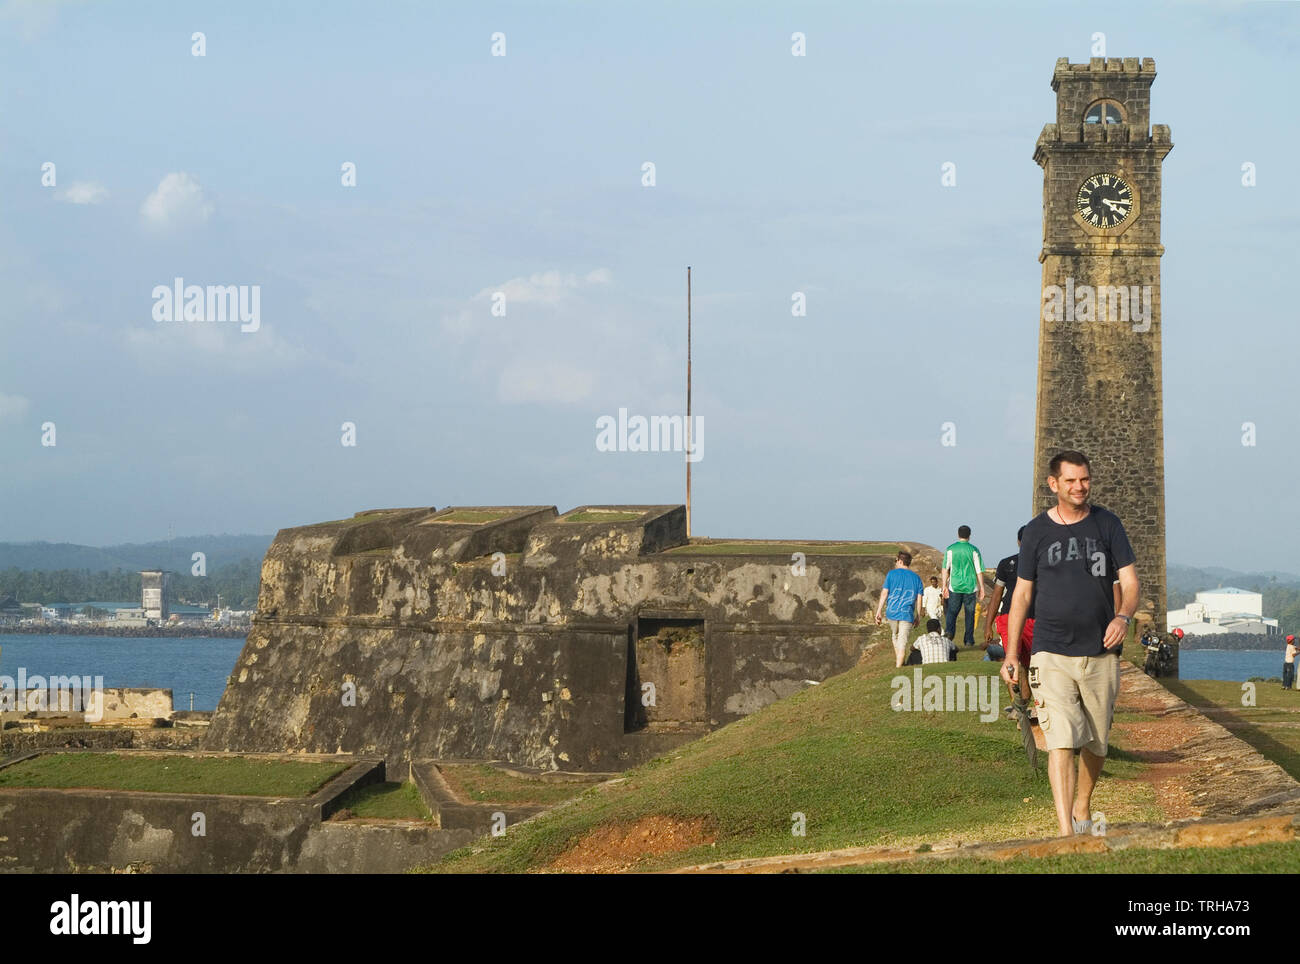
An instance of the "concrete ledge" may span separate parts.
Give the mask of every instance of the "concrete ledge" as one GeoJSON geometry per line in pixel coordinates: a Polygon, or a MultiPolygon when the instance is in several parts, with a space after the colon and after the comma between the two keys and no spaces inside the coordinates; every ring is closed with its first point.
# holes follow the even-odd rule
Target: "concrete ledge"
{"type": "MultiPolygon", "coordinates": [[[[513,826],[549,809],[552,805],[506,805],[487,803],[477,803],[463,799],[454,792],[438,768],[438,764],[452,761],[419,760],[412,763],[410,768],[411,776],[425,804],[433,814],[439,828],[470,830],[474,838],[491,833],[496,813],[504,813],[506,826],[513,826]]],[[[505,771],[527,776],[519,767],[505,771]]],[[[486,764],[482,760],[465,762],[486,764]]]]}
{"type": "Polygon", "coordinates": [[[387,824],[348,821],[323,823],[306,838],[292,871],[300,873],[401,873],[427,864],[475,839],[478,834],[468,829],[446,829],[413,823],[387,824]]]}

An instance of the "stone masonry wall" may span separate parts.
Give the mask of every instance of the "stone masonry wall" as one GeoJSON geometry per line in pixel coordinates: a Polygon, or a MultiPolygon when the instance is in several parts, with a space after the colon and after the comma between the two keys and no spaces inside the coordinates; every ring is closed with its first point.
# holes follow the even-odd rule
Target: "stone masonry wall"
{"type": "MultiPolygon", "coordinates": [[[[771,542],[743,555],[712,554],[709,544],[687,544],[681,505],[600,509],[631,511],[634,520],[570,524],[551,507],[387,510],[279,533],[264,562],[258,614],[203,744],[209,750],[349,752],[384,756],[391,772],[404,773],[411,760],[445,757],[496,759],[542,769],[617,771],[853,666],[876,628],[870,616],[894,554],[889,550],[858,555],[809,554],[803,571],[793,565],[789,546],[771,542]],[[651,658],[653,627],[676,620],[699,626],[701,648],[691,658],[697,680],[688,699],[671,698],[687,683],[674,663],[651,658]],[[656,714],[637,711],[647,681],[670,697],[656,714]],[[439,519],[487,518],[491,521],[463,523],[439,519]]],[[[916,546],[918,572],[928,577],[939,559],[934,550],[916,546]]]]}
{"type": "Polygon", "coordinates": [[[1115,512],[1124,524],[1136,552],[1140,591],[1139,610],[1161,615],[1166,608],[1161,292],[1161,164],[1172,146],[1167,126],[1150,124],[1150,88],[1156,72],[1151,58],[1093,59],[1087,64],[1057,63],[1052,85],[1057,94],[1057,121],[1045,126],[1033,155],[1044,171],[1044,243],[1041,257],[1043,290],[1101,286],[1150,289],[1150,319],[1124,321],[1097,316],[1057,321],[1040,312],[1038,395],[1032,512],[1037,514],[1057,502],[1046,483],[1048,460],[1059,451],[1076,448],[1092,462],[1092,501],[1115,512]],[[1112,229],[1096,229],[1080,223],[1075,200],[1081,183],[1092,174],[1117,173],[1133,187],[1136,203],[1128,221],[1112,229]],[[1127,124],[1083,124],[1086,108],[1102,97],[1123,104],[1127,124]]]}

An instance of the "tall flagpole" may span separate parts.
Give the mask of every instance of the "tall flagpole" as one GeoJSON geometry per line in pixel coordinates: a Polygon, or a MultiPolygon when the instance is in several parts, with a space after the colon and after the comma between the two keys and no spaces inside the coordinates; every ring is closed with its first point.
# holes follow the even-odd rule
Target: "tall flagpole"
{"type": "Polygon", "coordinates": [[[686,533],[688,541],[691,534],[691,487],[692,419],[691,414],[692,410],[691,389],[692,382],[691,373],[691,268],[687,265],[687,314],[688,318],[687,357],[687,390],[686,423],[686,533]]]}

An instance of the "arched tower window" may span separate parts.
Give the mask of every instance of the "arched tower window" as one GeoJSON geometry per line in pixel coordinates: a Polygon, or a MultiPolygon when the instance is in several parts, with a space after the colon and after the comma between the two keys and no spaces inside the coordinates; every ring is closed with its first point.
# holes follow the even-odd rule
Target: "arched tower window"
{"type": "Polygon", "coordinates": [[[1122,106],[1116,101],[1109,99],[1104,99],[1095,102],[1088,107],[1084,119],[1084,124],[1116,124],[1125,122],[1125,116],[1122,106]]]}

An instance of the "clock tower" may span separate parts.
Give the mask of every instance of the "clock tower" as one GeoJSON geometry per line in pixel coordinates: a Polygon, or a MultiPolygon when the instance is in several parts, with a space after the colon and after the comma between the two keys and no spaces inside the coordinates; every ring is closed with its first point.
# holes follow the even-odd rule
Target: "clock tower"
{"type": "Polygon", "coordinates": [[[1092,58],[1087,64],[1075,64],[1059,58],[1051,82],[1056,95],[1056,120],[1042,128],[1033,157],[1044,171],[1042,272],[1036,437],[1033,471],[1033,513],[1038,514],[1057,502],[1046,483],[1047,463],[1059,450],[1079,450],[1091,460],[1091,501],[1118,514],[1134,546],[1141,589],[1138,612],[1150,614],[1161,631],[1165,628],[1166,596],[1160,290],[1161,163],[1172,147],[1168,126],[1150,124],[1150,90],[1156,73],[1152,58],[1092,58]]]}

